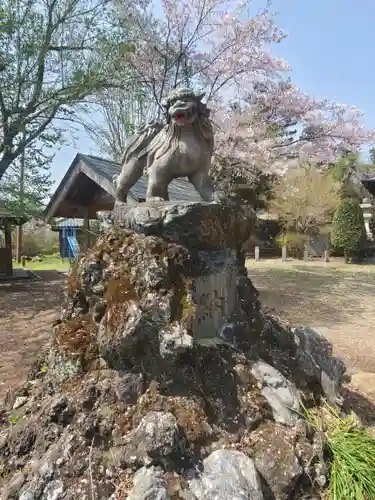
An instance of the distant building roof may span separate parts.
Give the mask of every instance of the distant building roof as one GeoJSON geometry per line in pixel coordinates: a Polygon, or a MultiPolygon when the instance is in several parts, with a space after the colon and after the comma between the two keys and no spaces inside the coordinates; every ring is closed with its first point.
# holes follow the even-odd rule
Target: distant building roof
{"type": "Polygon", "coordinates": [[[53,229],[58,228],[62,228],[66,227],[73,228],[79,228],[83,227],[84,223],[84,219],[74,218],[69,218],[65,219],[57,219],[54,224],[51,225],[53,229]]]}
{"type": "Polygon", "coordinates": [[[374,197],[375,197],[375,173],[370,173],[361,176],[360,180],[362,184],[368,192],[369,193],[374,197]]]}
{"type": "Polygon", "coordinates": [[[365,174],[367,175],[363,176],[363,180],[362,178],[363,181],[375,182],[375,172],[371,172],[373,173],[365,174]]]}
{"type": "Polygon", "coordinates": [[[10,222],[11,224],[22,225],[28,220],[28,218],[24,216],[19,216],[15,214],[12,213],[2,205],[0,203],[0,224],[3,224],[3,221],[6,220],[10,222]]]}
{"type": "MultiPolygon", "coordinates": [[[[52,217],[75,218],[83,218],[83,212],[88,206],[91,210],[90,217],[96,217],[93,211],[112,210],[115,194],[114,179],[120,172],[120,165],[112,161],[91,155],[77,154],[49,202],[45,211],[45,217],[48,222],[52,217]],[[101,189],[101,193],[106,193],[107,199],[100,205],[94,193],[101,189]],[[76,205],[76,211],[71,205],[76,205]]],[[[179,178],[172,181],[168,188],[170,200],[184,202],[201,201],[201,197],[191,183],[187,179],[179,178]]],[[[129,205],[145,200],[148,181],[147,176],[142,176],[129,192],[129,205]]]]}
{"type": "MultiPolygon", "coordinates": [[[[168,188],[170,199],[173,201],[201,201],[201,197],[196,190],[188,180],[183,178],[179,178],[172,181],[168,188]]],[[[112,182],[115,175],[120,174],[120,165],[112,161],[89,155],[80,154],[80,157],[89,164],[92,168],[96,170],[98,174],[103,176],[108,180],[112,182]]],[[[147,176],[143,175],[137,182],[130,191],[133,196],[134,196],[139,200],[145,199],[146,195],[148,180],[147,176]]]]}

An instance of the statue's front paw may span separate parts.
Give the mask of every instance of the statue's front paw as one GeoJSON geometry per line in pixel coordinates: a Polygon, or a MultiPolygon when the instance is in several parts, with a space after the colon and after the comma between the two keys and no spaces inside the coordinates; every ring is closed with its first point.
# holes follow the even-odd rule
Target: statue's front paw
{"type": "Polygon", "coordinates": [[[152,197],[147,198],[147,201],[152,202],[161,202],[166,201],[165,199],[161,197],[154,196],[152,197]]]}

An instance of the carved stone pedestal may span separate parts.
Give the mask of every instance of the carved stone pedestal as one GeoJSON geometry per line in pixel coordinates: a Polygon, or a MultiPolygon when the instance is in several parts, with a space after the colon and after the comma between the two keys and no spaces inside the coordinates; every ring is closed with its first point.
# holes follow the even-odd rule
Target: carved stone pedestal
{"type": "Polygon", "coordinates": [[[157,236],[167,242],[183,246],[190,255],[190,263],[182,271],[186,279],[191,280],[192,288],[191,292],[194,305],[194,316],[191,327],[193,336],[193,342],[202,345],[209,345],[222,342],[235,343],[240,333],[247,325],[244,297],[245,290],[250,287],[252,294],[256,292],[247,278],[241,247],[248,238],[254,225],[255,217],[251,210],[232,204],[223,204],[193,203],[179,204],[168,202],[148,202],[132,207],[124,205],[116,206],[112,214],[112,219],[115,225],[149,236],[157,236]]]}

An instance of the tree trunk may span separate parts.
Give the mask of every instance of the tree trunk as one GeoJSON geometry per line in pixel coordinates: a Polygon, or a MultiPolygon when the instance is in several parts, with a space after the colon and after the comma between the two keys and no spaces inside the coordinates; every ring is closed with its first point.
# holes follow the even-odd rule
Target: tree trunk
{"type": "MultiPolygon", "coordinates": [[[[25,162],[25,154],[23,151],[21,158],[20,184],[19,197],[19,201],[20,209],[22,213],[22,216],[24,216],[24,184],[25,162]]],[[[22,225],[17,226],[17,263],[21,263],[21,260],[23,252],[23,230],[22,225]]]]}
{"type": "Polygon", "coordinates": [[[22,256],[23,250],[23,230],[22,225],[16,227],[16,259],[17,263],[21,263],[22,256]]]}
{"type": "Polygon", "coordinates": [[[344,257],[346,265],[347,264],[350,262],[350,254],[349,252],[345,250],[344,253],[344,257]]]}
{"type": "Polygon", "coordinates": [[[15,158],[16,156],[13,154],[9,153],[3,155],[0,161],[0,181],[11,164],[15,158]]]}

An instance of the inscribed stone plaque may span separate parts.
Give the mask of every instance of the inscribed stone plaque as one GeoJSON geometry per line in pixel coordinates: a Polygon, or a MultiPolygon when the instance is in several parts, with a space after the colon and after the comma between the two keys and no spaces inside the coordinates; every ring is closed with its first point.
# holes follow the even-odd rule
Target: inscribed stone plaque
{"type": "Polygon", "coordinates": [[[230,266],[222,272],[199,277],[194,280],[193,285],[193,296],[196,306],[197,319],[194,328],[194,337],[195,341],[204,343],[212,339],[218,338],[220,332],[222,328],[226,323],[231,314],[235,313],[237,306],[236,269],[230,266]]]}

